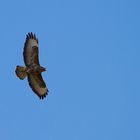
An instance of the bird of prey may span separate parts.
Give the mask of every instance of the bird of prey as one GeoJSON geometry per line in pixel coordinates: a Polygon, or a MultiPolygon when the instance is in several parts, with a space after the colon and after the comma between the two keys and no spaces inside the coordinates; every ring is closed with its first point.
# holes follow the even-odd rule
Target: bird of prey
{"type": "Polygon", "coordinates": [[[16,68],[15,72],[18,78],[22,80],[26,77],[27,77],[29,84],[29,85],[31,88],[40,99],[44,99],[44,96],[45,98],[47,94],[48,96],[48,89],[42,77],[41,73],[45,71],[46,71],[46,69],[40,65],[38,55],[39,48],[38,50],[39,44],[38,39],[35,34],[34,34],[31,32],[26,35],[26,39],[24,45],[23,55],[25,66],[16,66],[16,68]]]}

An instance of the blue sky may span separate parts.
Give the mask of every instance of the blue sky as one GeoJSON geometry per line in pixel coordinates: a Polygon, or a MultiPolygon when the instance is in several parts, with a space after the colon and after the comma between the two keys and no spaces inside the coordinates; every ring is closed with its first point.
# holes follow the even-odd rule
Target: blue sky
{"type": "Polygon", "coordinates": [[[48,140],[139,140],[140,138],[140,58],[140,21],[139,17],[140,11],[140,1],[136,0],[73,0],[69,1],[59,0],[23,0],[25,1],[14,0],[10,1],[4,0],[0,2],[0,32],[1,49],[0,54],[1,73],[0,114],[0,140],[37,140],[41,139],[48,140]],[[16,65],[24,65],[22,53],[26,34],[32,31],[38,36],[40,48],[39,53],[40,62],[42,66],[47,67],[48,72],[42,73],[50,92],[46,99],[42,101],[34,94],[28,85],[27,78],[23,82],[17,78],[14,73],[16,65]]]}

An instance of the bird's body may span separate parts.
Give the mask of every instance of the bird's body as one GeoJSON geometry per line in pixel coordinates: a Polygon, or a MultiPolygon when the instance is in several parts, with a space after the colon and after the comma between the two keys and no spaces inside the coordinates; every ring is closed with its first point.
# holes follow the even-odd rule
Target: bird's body
{"type": "Polygon", "coordinates": [[[34,33],[28,33],[27,37],[26,35],[26,40],[24,45],[24,49],[23,53],[25,65],[24,67],[20,66],[17,66],[15,71],[17,76],[22,80],[26,77],[28,78],[28,81],[30,86],[34,92],[38,95],[40,99],[43,99],[48,94],[48,90],[44,81],[41,75],[42,72],[46,71],[46,69],[44,67],[40,66],[38,56],[38,40],[34,33]]]}
{"type": "Polygon", "coordinates": [[[26,68],[27,73],[30,74],[32,73],[37,74],[42,74],[40,73],[47,70],[43,67],[36,64],[33,64],[27,67],[26,68]]]}

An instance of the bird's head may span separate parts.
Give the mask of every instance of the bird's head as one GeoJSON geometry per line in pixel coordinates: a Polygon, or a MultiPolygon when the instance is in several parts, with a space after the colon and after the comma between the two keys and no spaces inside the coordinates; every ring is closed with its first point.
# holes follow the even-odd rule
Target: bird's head
{"type": "Polygon", "coordinates": [[[46,68],[45,68],[41,66],[40,66],[39,70],[40,68],[40,72],[42,72],[46,71],[46,68]]]}

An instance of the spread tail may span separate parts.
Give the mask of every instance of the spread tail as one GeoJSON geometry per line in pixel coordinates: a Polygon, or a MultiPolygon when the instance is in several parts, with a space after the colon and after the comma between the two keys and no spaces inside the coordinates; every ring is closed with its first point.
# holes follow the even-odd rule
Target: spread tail
{"type": "Polygon", "coordinates": [[[17,76],[18,78],[19,76],[19,79],[23,80],[27,75],[26,71],[26,67],[17,66],[15,72],[17,76]]]}

